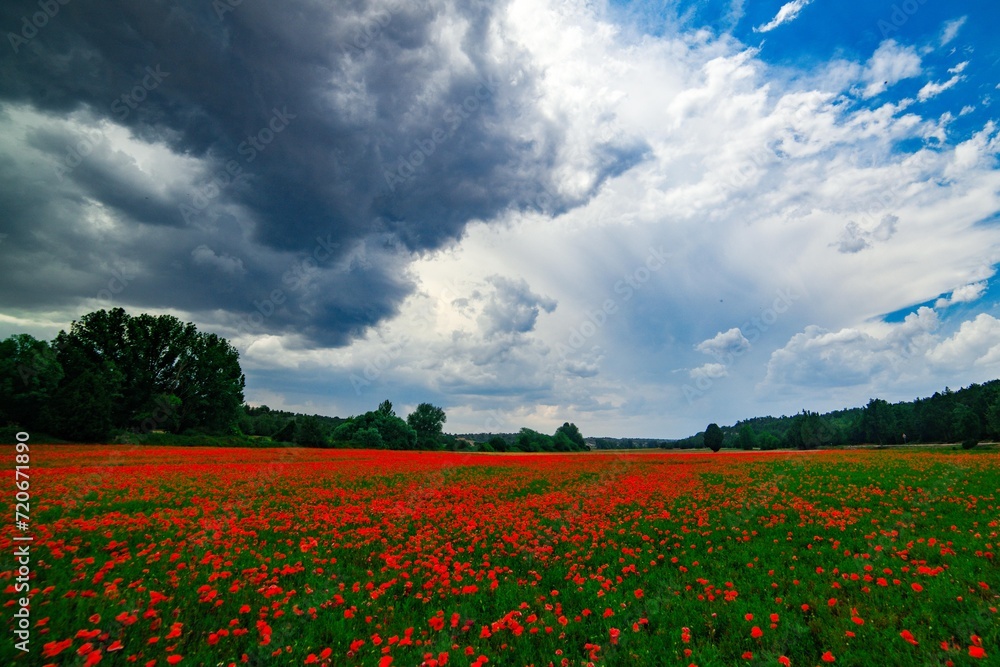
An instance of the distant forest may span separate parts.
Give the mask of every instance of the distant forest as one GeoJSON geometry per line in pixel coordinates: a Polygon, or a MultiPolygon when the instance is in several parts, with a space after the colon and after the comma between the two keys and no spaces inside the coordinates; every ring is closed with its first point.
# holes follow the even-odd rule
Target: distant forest
{"type": "MultiPolygon", "coordinates": [[[[891,404],[884,400],[873,398],[863,407],[844,409],[822,414],[805,410],[793,416],[751,418],[721,429],[723,437],[722,447],[744,449],[810,449],[863,444],[890,445],[957,442],[968,448],[974,447],[980,440],[1000,440],[1000,380],[993,380],[983,384],[973,384],[956,392],[948,388],[929,397],[891,404]]],[[[667,448],[696,448],[706,446],[704,432],[665,444],[667,448]]]]}

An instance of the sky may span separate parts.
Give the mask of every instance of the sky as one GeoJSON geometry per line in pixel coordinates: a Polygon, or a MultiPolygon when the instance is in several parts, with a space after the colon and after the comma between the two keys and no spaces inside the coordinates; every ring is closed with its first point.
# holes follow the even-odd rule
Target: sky
{"type": "Polygon", "coordinates": [[[570,420],[587,436],[685,438],[713,422],[860,406],[874,396],[897,402],[1000,377],[1000,113],[1000,5],[994,2],[766,0],[644,1],[519,0],[110,2],[10,0],[0,11],[0,305],[0,337],[23,332],[49,340],[86,312],[113,307],[177,317],[228,338],[240,352],[249,404],[348,417],[391,399],[400,415],[427,401],[446,409],[448,432],[551,431],[570,420]]]}

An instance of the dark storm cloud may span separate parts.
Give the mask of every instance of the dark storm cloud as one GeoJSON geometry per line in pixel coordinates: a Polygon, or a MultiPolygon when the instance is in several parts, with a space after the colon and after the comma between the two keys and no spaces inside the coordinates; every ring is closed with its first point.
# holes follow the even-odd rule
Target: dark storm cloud
{"type": "MultiPolygon", "coordinates": [[[[139,263],[128,289],[115,295],[124,305],[231,314],[218,324],[238,322],[278,289],[284,296],[258,326],[258,331],[298,331],[324,344],[340,344],[392,313],[411,290],[405,267],[413,254],[431,250],[459,237],[470,219],[489,219],[507,208],[533,205],[554,188],[549,177],[563,132],[550,123],[536,122],[538,137],[514,139],[513,124],[531,113],[533,75],[513,47],[502,62],[484,52],[498,6],[492,2],[468,2],[457,8],[442,3],[282,2],[68,2],[33,33],[25,26],[40,9],[36,1],[15,0],[0,8],[0,25],[8,33],[0,63],[0,109],[25,108],[58,119],[73,118],[78,131],[55,125],[27,130],[26,143],[50,162],[0,155],[6,179],[0,193],[11,237],[4,250],[21,249],[21,263],[42,264],[70,282],[3,279],[0,303],[49,305],[91,296],[107,282],[107,267],[118,260],[139,263]],[[104,131],[114,124],[125,126],[136,139],[189,159],[173,180],[155,181],[128,156],[117,150],[104,131]],[[434,24],[442,12],[457,13],[468,29],[458,45],[440,38],[434,24]],[[81,217],[96,201],[115,226],[114,232],[85,229],[81,217]],[[310,277],[293,289],[287,272],[308,260],[310,277]],[[366,262],[352,260],[361,251],[366,262]]],[[[599,160],[598,182],[632,164],[641,152],[605,150],[599,160]]],[[[580,204],[545,196],[554,210],[580,204]]]]}

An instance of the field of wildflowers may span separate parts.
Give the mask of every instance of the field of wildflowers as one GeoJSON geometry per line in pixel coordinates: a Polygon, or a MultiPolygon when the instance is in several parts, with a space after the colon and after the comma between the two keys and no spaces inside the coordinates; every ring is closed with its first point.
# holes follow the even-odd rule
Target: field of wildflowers
{"type": "MultiPolygon", "coordinates": [[[[32,447],[31,651],[16,651],[8,613],[0,663],[18,665],[492,665],[943,665],[983,665],[1000,659],[998,548],[1000,457],[994,452],[872,451],[738,454],[602,453],[519,455],[290,449],[134,448],[124,453],[112,445],[32,447]]],[[[0,529],[0,577],[8,609],[14,605],[13,518],[0,529]]]]}

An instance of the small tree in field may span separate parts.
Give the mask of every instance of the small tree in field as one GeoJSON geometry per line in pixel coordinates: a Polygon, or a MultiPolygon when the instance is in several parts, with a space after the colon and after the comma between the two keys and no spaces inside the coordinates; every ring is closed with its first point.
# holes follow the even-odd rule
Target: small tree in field
{"type": "Polygon", "coordinates": [[[721,429],[716,423],[710,423],[706,429],[704,436],[704,444],[714,452],[718,452],[722,447],[724,437],[721,429]]]}

